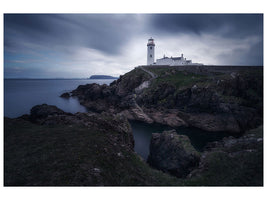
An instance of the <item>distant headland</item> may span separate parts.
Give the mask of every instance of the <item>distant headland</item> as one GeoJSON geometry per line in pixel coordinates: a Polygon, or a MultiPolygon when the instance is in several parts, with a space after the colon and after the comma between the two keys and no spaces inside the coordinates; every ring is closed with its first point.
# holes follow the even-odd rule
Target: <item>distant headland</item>
{"type": "Polygon", "coordinates": [[[107,75],[92,75],[92,77],[91,75],[89,79],[118,79],[118,77],[115,77],[107,75]]]}

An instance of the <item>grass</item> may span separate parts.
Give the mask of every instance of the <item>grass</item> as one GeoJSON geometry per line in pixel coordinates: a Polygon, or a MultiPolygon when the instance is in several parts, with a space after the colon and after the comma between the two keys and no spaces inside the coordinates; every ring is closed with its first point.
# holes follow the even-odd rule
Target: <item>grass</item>
{"type": "Polygon", "coordinates": [[[121,137],[117,132],[111,132],[103,133],[96,129],[90,129],[80,126],[66,126],[62,125],[48,126],[39,126],[23,120],[14,120],[5,118],[5,122],[4,171],[4,182],[5,186],[70,186],[109,185],[177,185],[177,179],[159,171],[152,169],[133,152],[124,147],[115,139],[121,137]]]}
{"type": "Polygon", "coordinates": [[[207,77],[207,76],[195,74],[189,72],[185,72],[168,69],[170,70],[168,70],[160,68],[155,68],[157,69],[151,69],[152,72],[156,73],[159,77],[155,80],[155,84],[158,85],[163,83],[167,83],[168,84],[173,85],[177,88],[187,87],[191,87],[195,84],[199,83],[200,82],[208,81],[209,80],[207,77]]]}
{"type": "MultiPolygon", "coordinates": [[[[236,144],[231,147],[223,148],[219,148],[212,152],[206,154],[204,172],[202,172],[200,176],[198,176],[188,179],[183,182],[184,185],[192,185],[221,186],[263,186],[263,147],[262,143],[251,143],[251,142],[247,144],[245,143],[236,144]]],[[[254,134],[254,135],[251,139],[263,138],[263,126],[249,131],[245,135],[254,134]]]]}
{"type": "MultiPolygon", "coordinates": [[[[22,120],[5,118],[4,141],[4,186],[94,186],[98,185],[123,186],[192,186],[233,185],[262,185],[263,171],[263,149],[262,145],[252,146],[257,151],[249,152],[245,152],[236,157],[231,157],[224,149],[208,153],[205,161],[207,168],[198,176],[188,179],[179,179],[151,168],[136,154],[117,141],[121,134],[111,131],[103,132],[95,128],[89,129],[83,126],[65,125],[41,126],[22,120]]],[[[252,130],[246,134],[254,134],[253,137],[262,138],[262,126],[258,129],[252,130]]],[[[246,148],[241,145],[230,150],[236,152],[243,150],[246,148]]]]}

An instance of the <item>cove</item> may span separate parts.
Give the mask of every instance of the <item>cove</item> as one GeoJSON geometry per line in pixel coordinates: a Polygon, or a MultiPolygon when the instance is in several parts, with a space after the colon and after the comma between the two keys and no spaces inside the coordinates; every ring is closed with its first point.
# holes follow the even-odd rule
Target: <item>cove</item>
{"type": "MultiPolygon", "coordinates": [[[[146,161],[149,154],[149,151],[150,141],[152,133],[160,133],[164,131],[165,130],[171,130],[175,128],[172,128],[172,127],[155,123],[151,124],[143,123],[145,122],[135,121],[130,121],[130,122],[132,129],[135,142],[135,151],[146,161]]],[[[180,127],[175,129],[177,133],[177,134],[186,135],[188,136],[190,140],[192,145],[196,150],[201,152],[204,148],[207,143],[215,141],[218,141],[226,137],[232,136],[237,137],[241,135],[225,132],[210,132],[202,130],[197,128],[189,127],[180,127]]]]}

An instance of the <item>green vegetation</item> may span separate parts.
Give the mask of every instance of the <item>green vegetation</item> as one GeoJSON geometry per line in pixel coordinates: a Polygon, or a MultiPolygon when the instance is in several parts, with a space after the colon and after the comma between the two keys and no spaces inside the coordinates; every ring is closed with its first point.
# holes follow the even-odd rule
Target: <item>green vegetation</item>
{"type": "Polygon", "coordinates": [[[245,135],[244,141],[231,146],[230,147],[218,148],[214,151],[205,154],[206,158],[203,164],[204,168],[201,174],[190,179],[185,180],[183,183],[185,185],[199,185],[214,186],[218,185],[223,186],[228,186],[232,185],[237,186],[247,185],[252,186],[263,186],[263,144],[258,140],[262,140],[263,134],[263,128],[262,126],[258,128],[248,131],[245,135]],[[254,140],[256,141],[254,143],[245,141],[247,136],[249,141],[254,140]]]}
{"type": "Polygon", "coordinates": [[[35,185],[44,186],[59,185],[63,186],[80,185],[172,185],[177,184],[177,179],[161,172],[150,168],[146,163],[141,160],[139,156],[113,140],[121,136],[117,133],[113,132],[104,133],[96,129],[91,129],[81,126],[67,126],[62,125],[44,126],[33,124],[25,120],[9,119],[5,118],[5,143],[4,141],[5,162],[4,166],[5,172],[5,185],[19,186],[26,185],[35,185]]]}
{"type": "MultiPolygon", "coordinates": [[[[263,185],[263,147],[262,143],[263,133],[262,127],[249,131],[242,137],[238,139],[226,139],[227,145],[215,145],[214,149],[200,153],[195,151],[188,140],[181,137],[180,141],[189,152],[197,153],[202,158],[199,168],[192,172],[191,178],[179,179],[169,175],[153,169],[134,152],[129,145],[131,138],[129,134],[124,135],[120,127],[127,129],[127,123],[121,124],[121,120],[106,112],[99,117],[84,117],[80,114],[72,118],[75,122],[82,119],[86,125],[59,125],[56,120],[52,125],[38,125],[22,119],[13,119],[5,118],[4,123],[4,185],[9,186],[37,185],[42,186],[64,186],[115,185],[119,186],[144,185],[162,185],[166,186],[173,185],[198,186],[229,185],[258,185],[263,185]]],[[[250,125],[244,128],[256,127],[260,124],[263,101],[262,70],[243,71],[238,74],[216,72],[205,75],[186,71],[180,71],[171,67],[146,67],[151,71],[159,76],[151,81],[151,85],[139,94],[134,94],[134,89],[144,82],[151,79],[150,75],[139,68],[133,70],[113,82],[110,87],[115,90],[120,97],[128,97],[131,93],[141,107],[160,109],[177,109],[188,114],[196,112],[201,113],[232,114],[232,110],[221,110],[221,105],[227,108],[235,109],[238,123],[242,121],[246,113],[251,114],[251,110],[259,114],[254,121],[249,121],[250,125]],[[243,106],[247,106],[246,110],[243,106]]],[[[63,120],[55,114],[55,119],[68,124],[68,119],[63,120]]]]}
{"type": "MultiPolygon", "coordinates": [[[[59,186],[96,185],[116,185],[120,186],[127,185],[185,185],[189,186],[200,185],[262,185],[263,173],[263,145],[259,145],[245,146],[248,150],[244,149],[244,145],[236,145],[230,148],[225,148],[206,153],[205,155],[203,172],[198,175],[188,179],[179,179],[151,168],[136,154],[122,145],[114,142],[114,138],[120,137],[119,133],[111,132],[101,132],[96,129],[89,129],[83,126],[63,125],[44,126],[33,124],[27,121],[19,119],[11,119],[5,118],[5,128],[4,145],[5,160],[4,164],[5,176],[4,178],[6,186],[19,186],[26,185],[51,186],[55,185],[59,186]]],[[[262,127],[249,131],[246,135],[252,138],[262,138],[262,127]]],[[[187,140],[181,143],[188,144],[187,140]]]]}
{"type": "Polygon", "coordinates": [[[141,79],[148,80],[152,77],[149,74],[138,68],[134,68],[136,69],[130,71],[130,72],[127,73],[122,76],[121,77],[121,81],[125,81],[129,82],[129,80],[141,79]]]}
{"type": "Polygon", "coordinates": [[[160,68],[152,68],[152,67],[148,69],[159,76],[158,77],[158,78],[154,80],[153,86],[156,86],[160,84],[167,84],[175,86],[178,89],[182,89],[187,87],[191,87],[195,84],[202,83],[208,81],[209,79],[207,76],[203,75],[196,74],[184,71],[180,71],[170,68],[164,68],[166,67],[160,68]]]}

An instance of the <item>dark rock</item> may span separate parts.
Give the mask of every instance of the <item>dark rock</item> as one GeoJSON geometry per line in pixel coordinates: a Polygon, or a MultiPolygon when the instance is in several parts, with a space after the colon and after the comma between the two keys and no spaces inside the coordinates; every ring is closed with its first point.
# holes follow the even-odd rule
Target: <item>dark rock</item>
{"type": "Polygon", "coordinates": [[[70,99],[70,95],[67,91],[66,93],[63,93],[60,97],[68,99],[69,97],[70,99]]]}
{"type": "Polygon", "coordinates": [[[162,133],[153,133],[152,136],[150,146],[150,153],[147,160],[150,165],[165,172],[168,172],[178,177],[186,177],[188,173],[198,165],[199,158],[199,154],[192,146],[188,137],[184,135],[178,135],[174,129],[170,131],[165,131],[162,133]]]}
{"type": "Polygon", "coordinates": [[[40,119],[48,117],[50,115],[56,115],[65,114],[65,112],[55,106],[44,104],[40,105],[38,105],[33,107],[30,112],[30,118],[33,119],[40,119]]]}
{"type": "Polygon", "coordinates": [[[229,114],[223,114],[225,113],[219,114],[199,113],[192,113],[188,114],[184,114],[185,118],[181,118],[189,125],[200,129],[213,132],[219,132],[224,131],[228,132],[237,133],[241,132],[243,130],[241,130],[238,122],[233,115],[229,114]]]}
{"type": "Polygon", "coordinates": [[[256,129],[248,131],[242,136],[238,138],[230,137],[225,138],[221,141],[212,142],[207,145],[200,159],[199,166],[188,175],[188,179],[195,179],[201,180],[205,176],[206,182],[210,185],[216,186],[217,185],[229,185],[241,186],[250,185],[259,186],[263,185],[263,139],[262,141],[263,133],[263,127],[261,126],[256,129]]]}
{"type": "Polygon", "coordinates": [[[119,77],[115,77],[107,75],[92,75],[92,77],[91,75],[89,79],[116,79],[119,77]]]}
{"type": "Polygon", "coordinates": [[[122,113],[129,119],[149,122],[153,121],[174,126],[185,125],[196,127],[208,131],[218,131],[241,132],[256,127],[262,123],[263,115],[263,95],[262,72],[254,69],[248,73],[243,69],[239,72],[233,68],[223,73],[209,73],[216,68],[196,67],[191,66],[186,68],[182,68],[180,72],[176,71],[176,66],[171,69],[162,69],[158,77],[151,79],[151,75],[139,68],[132,70],[110,84],[110,86],[105,85],[91,84],[80,86],[72,92],[72,96],[77,96],[81,104],[88,108],[89,110],[98,112],[109,111],[113,113],[122,113]],[[177,110],[185,114],[179,115],[173,113],[170,115],[167,110],[177,110]]]}
{"type": "Polygon", "coordinates": [[[129,124],[127,119],[121,115],[115,115],[108,113],[104,112],[100,114],[94,113],[77,113],[75,114],[67,113],[59,109],[55,106],[44,104],[35,106],[31,109],[31,113],[29,117],[27,116],[23,116],[23,119],[28,120],[28,119],[32,122],[43,125],[53,125],[57,124],[70,125],[78,124],[79,125],[85,126],[89,128],[96,128],[104,132],[108,132],[112,130],[119,133],[118,137],[112,139],[118,143],[126,145],[129,149],[133,150],[134,146],[134,141],[130,124],[129,124]]]}

